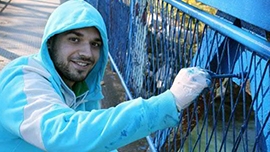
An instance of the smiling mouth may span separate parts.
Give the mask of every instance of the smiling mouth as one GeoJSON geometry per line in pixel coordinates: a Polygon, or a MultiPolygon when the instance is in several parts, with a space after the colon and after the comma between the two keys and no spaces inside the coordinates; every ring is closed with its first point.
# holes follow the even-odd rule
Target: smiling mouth
{"type": "Polygon", "coordinates": [[[81,66],[85,67],[89,65],[89,63],[79,62],[73,62],[81,66]]]}
{"type": "Polygon", "coordinates": [[[95,64],[95,61],[93,59],[87,58],[74,58],[70,60],[72,62],[76,69],[81,70],[85,70],[87,69],[95,64]]]}
{"type": "Polygon", "coordinates": [[[82,70],[87,68],[91,65],[93,65],[93,62],[83,61],[77,61],[73,60],[72,62],[75,66],[75,68],[82,70]]]}

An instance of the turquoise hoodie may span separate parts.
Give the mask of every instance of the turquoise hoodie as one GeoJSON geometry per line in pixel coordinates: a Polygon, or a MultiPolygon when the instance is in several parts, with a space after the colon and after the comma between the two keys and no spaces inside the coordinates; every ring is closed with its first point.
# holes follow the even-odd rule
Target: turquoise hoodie
{"type": "Polygon", "coordinates": [[[100,82],[102,80],[107,62],[108,54],[108,42],[105,24],[101,16],[96,9],[86,2],[81,0],[70,0],[59,6],[51,15],[47,22],[42,40],[40,51],[36,54],[18,58],[6,66],[0,74],[0,151],[8,152],[12,151],[14,152],[21,151],[25,152],[44,151],[63,151],[67,152],[77,151],[84,152],[88,151],[101,152],[111,151],[144,137],[158,130],[177,125],[179,120],[174,98],[170,91],[166,91],[158,96],[147,99],[138,98],[108,109],[100,109],[99,102],[103,97],[100,82]],[[47,43],[48,39],[54,35],[60,33],[73,29],[95,26],[98,29],[102,38],[103,44],[99,60],[84,82],[77,83],[72,90],[67,87],[55,69],[48,52],[47,43]]]}

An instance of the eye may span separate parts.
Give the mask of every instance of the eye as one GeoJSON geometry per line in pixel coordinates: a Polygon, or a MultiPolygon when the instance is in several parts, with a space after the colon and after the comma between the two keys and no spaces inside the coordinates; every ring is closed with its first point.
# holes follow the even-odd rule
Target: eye
{"type": "Polygon", "coordinates": [[[102,46],[102,43],[100,42],[93,42],[90,44],[94,47],[99,48],[102,46]]]}
{"type": "Polygon", "coordinates": [[[75,37],[71,37],[70,39],[69,37],[69,41],[74,42],[79,42],[80,40],[80,39],[75,37]]]}

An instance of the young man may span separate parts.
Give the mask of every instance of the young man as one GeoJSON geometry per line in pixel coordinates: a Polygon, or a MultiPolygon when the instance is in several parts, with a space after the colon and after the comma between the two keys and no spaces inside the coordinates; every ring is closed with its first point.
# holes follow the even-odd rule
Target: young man
{"type": "Polygon", "coordinates": [[[58,7],[51,15],[45,28],[41,46],[39,53],[29,56],[18,58],[5,67],[0,74],[0,151],[27,151],[31,152],[36,151],[93,151],[98,152],[111,151],[148,135],[158,130],[178,125],[178,112],[186,107],[199,95],[202,90],[210,85],[210,81],[208,73],[199,68],[192,68],[182,69],[177,76],[170,90],[149,99],[144,99],[140,98],[120,104],[118,106],[107,109],[99,109],[99,102],[103,97],[101,90],[100,81],[102,80],[107,62],[108,53],[108,49],[106,29],[104,22],[98,11],[86,2],[79,0],[70,0],[58,7]]]}

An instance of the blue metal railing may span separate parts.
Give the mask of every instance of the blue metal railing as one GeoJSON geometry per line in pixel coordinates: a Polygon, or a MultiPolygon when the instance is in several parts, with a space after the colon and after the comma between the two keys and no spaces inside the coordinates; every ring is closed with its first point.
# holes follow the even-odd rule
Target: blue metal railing
{"type": "Polygon", "coordinates": [[[256,50],[256,53],[260,53],[261,57],[266,57],[266,59],[270,59],[270,43],[255,35],[243,30],[238,27],[233,25],[228,22],[208,13],[198,9],[181,1],[173,0],[164,0],[164,1],[169,3],[177,8],[183,12],[197,19],[211,27],[213,29],[233,39],[238,41],[240,43],[253,50],[256,50]]]}
{"type": "Polygon", "coordinates": [[[126,0],[113,1],[105,0],[94,3],[104,17],[108,28],[110,48],[110,60],[122,83],[127,93],[127,98],[131,99],[140,96],[146,98],[160,93],[169,88],[177,72],[183,67],[200,66],[216,73],[214,80],[214,84],[208,93],[203,94],[188,108],[184,112],[178,127],[165,129],[157,132],[153,135],[146,137],[149,144],[149,151],[246,151],[265,151],[270,150],[269,124],[270,108],[270,44],[265,34],[267,31],[218,10],[215,16],[181,1],[171,0],[159,0],[155,1],[137,0],[132,1],[126,0]]]}

